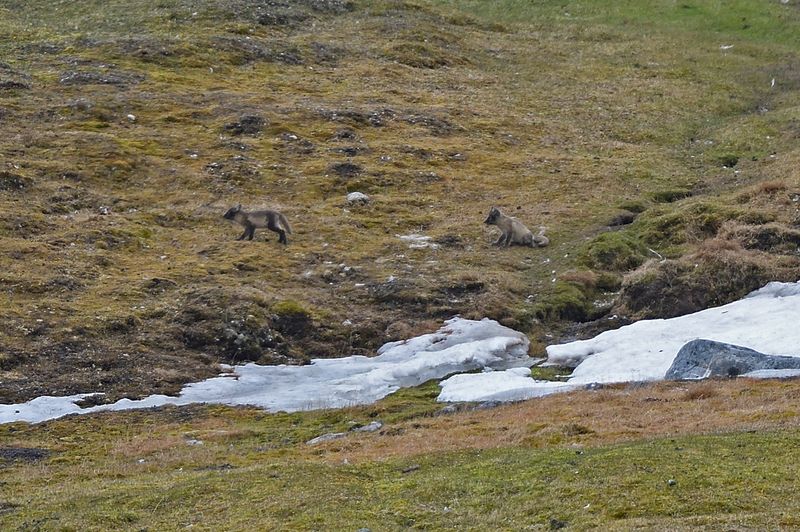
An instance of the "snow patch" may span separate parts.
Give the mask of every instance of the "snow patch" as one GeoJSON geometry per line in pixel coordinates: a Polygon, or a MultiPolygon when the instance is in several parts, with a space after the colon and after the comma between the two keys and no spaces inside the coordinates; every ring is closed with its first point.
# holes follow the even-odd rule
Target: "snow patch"
{"type": "MultiPolygon", "coordinates": [[[[437,332],[398,342],[386,343],[373,358],[358,356],[335,359],[316,359],[306,366],[262,366],[250,364],[228,368],[229,372],[208,380],[187,385],[177,397],[154,395],[138,401],[123,399],[113,404],[80,409],[76,403],[91,393],[61,397],[40,397],[23,404],[0,406],[0,423],[17,421],[38,422],[70,414],[152,407],[170,404],[208,403],[257,406],[270,411],[292,411],[322,408],[335,408],[374,402],[402,387],[414,386],[429,380],[445,378],[438,401],[515,401],[583,388],[588,384],[662,379],[682,346],[691,340],[702,338],[749,348],[765,354],[800,354],[800,283],[781,283],[773,282],[736,302],[671,319],[645,320],[599,335],[592,339],[548,346],[548,363],[575,366],[572,376],[565,382],[538,381],[531,378],[529,367],[536,361],[527,356],[529,341],[525,335],[487,319],[477,321],[454,318],[447,321],[437,332]],[[477,370],[483,373],[463,373],[477,370]]],[[[746,376],[757,378],[798,376],[796,371],[754,372],[746,376]]]]}
{"type": "Polygon", "coordinates": [[[437,249],[440,247],[438,243],[432,242],[432,237],[418,234],[411,234],[407,235],[395,235],[408,244],[410,249],[422,249],[426,248],[437,249]]]}
{"type": "Polygon", "coordinates": [[[740,377],[759,379],[778,379],[795,378],[800,377],[800,369],[773,369],[771,370],[758,370],[742,374],[740,377]]]}
{"type": "Polygon", "coordinates": [[[783,283],[773,282],[738,301],[692,314],[669,319],[643,320],[616,330],[604,332],[592,339],[546,347],[549,363],[576,367],[568,382],[576,384],[642,381],[662,379],[682,346],[692,340],[700,338],[747,347],[765,354],[796,354],[800,338],[800,283],[783,283]]]}
{"type": "Polygon", "coordinates": [[[355,356],[336,359],[316,359],[306,366],[260,366],[254,363],[234,367],[233,372],[185,386],[177,397],[154,395],[141,400],[123,399],[112,404],[81,408],[75,403],[89,394],[60,397],[40,397],[23,404],[0,406],[0,423],[19,421],[38,422],[70,414],[155,407],[170,404],[210,403],[232,405],[251,405],[271,411],[292,411],[327,408],[335,408],[372,403],[403,387],[415,386],[432,379],[439,379],[455,373],[486,368],[506,369],[511,367],[530,366],[534,361],[527,356],[529,341],[525,335],[487,319],[476,321],[456,317],[447,321],[437,332],[398,342],[389,343],[380,348],[376,357],[355,356]]]}
{"type": "Polygon", "coordinates": [[[490,371],[479,374],[458,374],[444,380],[440,383],[442,390],[437,400],[441,402],[505,401],[515,401],[544,396],[553,393],[570,390],[583,387],[562,382],[538,381],[531,378],[530,369],[524,367],[510,369],[503,371],[490,371]]]}
{"type": "MultiPolygon", "coordinates": [[[[726,305],[671,319],[643,320],[612,331],[607,331],[591,339],[547,346],[548,364],[575,367],[572,376],[565,382],[536,381],[519,371],[456,375],[442,382],[441,401],[507,401],[522,400],[558,392],[583,388],[593,383],[632,382],[663,379],[681,347],[691,340],[702,338],[747,347],[766,354],[800,353],[797,347],[800,342],[800,283],[786,283],[772,282],[742,299],[726,305]]],[[[787,370],[773,370],[769,372],[753,372],[745,376],[757,378],[794,376],[787,370]]]]}

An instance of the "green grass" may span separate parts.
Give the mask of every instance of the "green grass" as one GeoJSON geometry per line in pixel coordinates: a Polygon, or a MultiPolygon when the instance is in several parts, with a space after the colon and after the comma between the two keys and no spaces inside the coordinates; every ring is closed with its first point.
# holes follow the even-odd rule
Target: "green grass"
{"type": "Polygon", "coordinates": [[[731,2],[707,1],[665,2],[628,0],[617,2],[593,1],[567,5],[555,2],[528,2],[524,0],[510,0],[488,3],[477,0],[435,0],[436,4],[447,6],[455,10],[464,10],[477,17],[507,24],[533,24],[538,27],[546,27],[549,22],[556,22],[560,25],[583,25],[588,35],[603,36],[603,32],[597,29],[606,26],[613,27],[626,34],[634,34],[638,31],[650,33],[689,35],[693,40],[726,37],[748,42],[790,46],[800,42],[797,31],[798,23],[791,8],[764,1],[753,2],[741,0],[731,2]]]}
{"type": "MultiPolygon", "coordinates": [[[[555,445],[540,450],[518,446],[487,450],[450,452],[347,463],[336,459],[335,447],[321,451],[302,442],[324,431],[346,430],[384,409],[372,408],[325,413],[269,415],[214,407],[206,411],[178,409],[58,421],[19,431],[3,427],[8,442],[23,439],[33,445],[39,440],[54,453],[38,463],[8,462],[0,473],[4,485],[2,525],[9,529],[40,526],[58,530],[142,529],[176,530],[188,526],[242,530],[258,527],[296,530],[368,528],[377,529],[499,529],[546,528],[559,521],[577,529],[682,528],[697,526],[782,527],[795,525],[798,508],[791,494],[800,435],[796,430],[667,438],[586,448],[555,445]]],[[[563,432],[568,438],[587,430],[576,424],[563,432]]],[[[359,446],[359,437],[351,433],[341,446],[359,446]]]]}

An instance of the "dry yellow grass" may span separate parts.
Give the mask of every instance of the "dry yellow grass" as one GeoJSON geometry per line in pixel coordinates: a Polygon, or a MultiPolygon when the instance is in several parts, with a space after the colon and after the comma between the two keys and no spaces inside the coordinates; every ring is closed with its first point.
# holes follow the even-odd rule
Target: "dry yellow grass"
{"type": "Polygon", "coordinates": [[[800,427],[800,383],[796,381],[759,381],[737,379],[696,382],[669,382],[638,385],[616,385],[597,390],[559,394],[487,410],[464,412],[453,415],[406,422],[391,427],[380,434],[353,436],[320,446],[325,451],[318,455],[327,461],[346,461],[350,463],[469,449],[484,449],[518,446],[542,447],[563,446],[597,446],[660,437],[800,427]]]}

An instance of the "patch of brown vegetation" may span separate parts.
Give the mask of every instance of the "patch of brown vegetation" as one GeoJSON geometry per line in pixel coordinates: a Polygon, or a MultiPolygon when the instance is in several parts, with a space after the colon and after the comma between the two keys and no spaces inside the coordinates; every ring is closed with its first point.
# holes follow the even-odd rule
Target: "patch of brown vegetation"
{"type": "Polygon", "coordinates": [[[346,460],[350,463],[469,449],[486,449],[510,446],[550,447],[555,446],[591,447],[644,439],[695,434],[774,429],[800,426],[800,384],[796,381],[757,381],[737,379],[696,382],[666,382],[641,385],[622,385],[555,395],[487,410],[461,412],[453,415],[437,417],[422,425],[417,420],[386,428],[379,434],[353,436],[323,445],[321,457],[326,461],[339,462],[346,460]]]}
{"type": "Polygon", "coordinates": [[[734,245],[738,245],[746,249],[752,249],[776,254],[795,255],[800,245],[800,231],[787,227],[783,224],[773,223],[758,225],[752,225],[729,222],[722,226],[719,232],[719,240],[728,241],[734,245]]]}
{"type": "Polygon", "coordinates": [[[561,281],[576,283],[588,288],[594,288],[598,285],[599,274],[590,270],[572,270],[566,272],[560,276],[561,281]]]}
{"type": "Polygon", "coordinates": [[[785,181],[781,180],[769,180],[761,183],[757,186],[756,190],[761,193],[766,194],[774,194],[774,193],[786,190],[788,187],[785,181]]]}
{"type": "MultiPolygon", "coordinates": [[[[635,319],[668,318],[687,314],[734,301],[772,281],[795,282],[800,261],[797,257],[788,255],[781,257],[754,249],[745,249],[737,239],[717,237],[702,241],[691,254],[674,260],[649,261],[626,277],[614,312],[635,319]]],[[[760,228],[758,234],[764,235],[760,228]]],[[[765,239],[771,238],[768,234],[765,239]]]]}

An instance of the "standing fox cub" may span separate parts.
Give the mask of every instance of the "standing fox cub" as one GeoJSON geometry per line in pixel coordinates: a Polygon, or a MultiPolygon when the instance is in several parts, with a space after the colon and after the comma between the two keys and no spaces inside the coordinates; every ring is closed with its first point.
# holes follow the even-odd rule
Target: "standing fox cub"
{"type": "Polygon", "coordinates": [[[292,234],[292,230],[287,219],[282,213],[272,210],[265,210],[249,212],[243,211],[240,203],[236,206],[229,209],[223,216],[226,219],[233,220],[245,228],[244,233],[236,240],[242,240],[247,237],[249,240],[253,240],[255,228],[266,228],[279,234],[279,242],[285,245],[288,244],[286,233],[292,234]]]}
{"type": "Polygon", "coordinates": [[[515,218],[504,215],[498,208],[492,207],[490,212],[484,223],[488,225],[496,225],[502,232],[501,237],[493,244],[505,246],[516,245],[535,247],[543,247],[549,245],[549,238],[544,235],[545,227],[540,227],[539,233],[535,235],[521,222],[515,218]]]}

